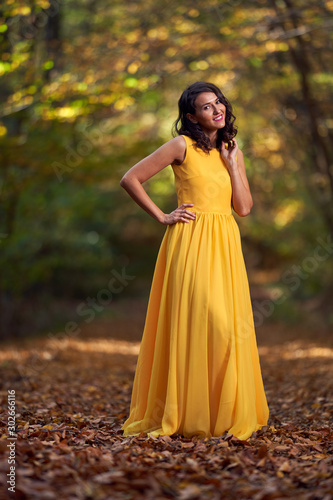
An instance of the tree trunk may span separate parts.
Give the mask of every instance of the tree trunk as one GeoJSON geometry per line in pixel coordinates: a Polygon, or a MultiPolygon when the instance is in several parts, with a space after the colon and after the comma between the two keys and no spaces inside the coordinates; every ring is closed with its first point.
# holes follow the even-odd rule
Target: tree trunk
{"type": "Polygon", "coordinates": [[[307,139],[303,147],[310,152],[310,159],[308,166],[310,176],[307,180],[307,186],[331,233],[333,234],[333,148],[332,133],[326,124],[325,117],[329,110],[323,106],[321,101],[315,98],[311,89],[311,75],[319,71],[325,73],[325,66],[318,68],[321,63],[321,58],[316,58],[316,69],[311,60],[311,54],[317,52],[311,43],[311,39],[305,38],[302,32],[304,21],[301,17],[300,13],[291,0],[284,0],[285,6],[283,10],[275,0],[270,0],[277,15],[271,24],[271,28],[278,27],[282,29],[284,34],[281,38],[288,44],[292,64],[298,73],[303,100],[303,108],[306,113],[308,132],[303,135],[307,139]],[[318,175],[326,187],[316,186],[313,181],[318,175]],[[293,36],[291,36],[289,30],[292,30],[293,36]]]}

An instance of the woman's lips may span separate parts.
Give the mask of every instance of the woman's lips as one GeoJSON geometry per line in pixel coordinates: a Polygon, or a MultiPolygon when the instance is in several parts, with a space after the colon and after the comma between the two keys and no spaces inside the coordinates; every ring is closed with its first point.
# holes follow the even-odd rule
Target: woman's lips
{"type": "Polygon", "coordinates": [[[216,121],[220,121],[223,120],[223,115],[221,115],[219,116],[212,120],[216,121]]]}

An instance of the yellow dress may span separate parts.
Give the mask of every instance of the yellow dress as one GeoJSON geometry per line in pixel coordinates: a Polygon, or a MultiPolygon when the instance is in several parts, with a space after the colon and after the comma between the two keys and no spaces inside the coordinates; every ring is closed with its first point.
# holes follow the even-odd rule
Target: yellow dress
{"type": "Polygon", "coordinates": [[[122,426],[124,436],[137,435],[141,432],[155,436],[179,434],[185,437],[196,435],[200,437],[220,436],[227,432],[243,440],[249,439],[252,433],[267,424],[269,413],[261,373],[247,275],[242,252],[239,229],[231,211],[232,188],[229,174],[217,149],[206,153],[195,147],[193,140],[183,135],[187,145],[186,159],[181,165],[173,165],[178,204],[193,203],[189,210],[196,213],[196,219],[167,226],[158,255],[151,287],[144,329],[134,379],[129,416],[122,426]]]}

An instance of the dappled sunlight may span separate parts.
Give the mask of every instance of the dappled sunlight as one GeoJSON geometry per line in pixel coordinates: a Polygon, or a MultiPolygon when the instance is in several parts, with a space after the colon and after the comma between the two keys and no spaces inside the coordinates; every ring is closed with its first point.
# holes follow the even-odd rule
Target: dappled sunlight
{"type": "Polygon", "coordinates": [[[140,342],[130,342],[121,340],[109,339],[78,340],[74,339],[63,339],[54,337],[53,339],[30,342],[30,347],[19,348],[3,348],[0,354],[0,363],[11,360],[16,361],[23,361],[33,355],[45,360],[52,360],[58,352],[71,349],[86,352],[97,352],[111,354],[134,355],[138,355],[140,346],[140,342]]]}
{"type": "Polygon", "coordinates": [[[292,343],[288,346],[291,350],[286,352],[282,354],[282,359],[288,359],[307,358],[305,357],[313,358],[320,357],[329,358],[333,358],[333,350],[332,348],[316,346],[308,347],[303,347],[298,343],[292,343]]]}
{"type": "MultiPolygon", "coordinates": [[[[58,337],[55,335],[52,339],[26,340],[23,346],[13,347],[14,346],[2,347],[0,354],[0,364],[9,360],[18,361],[23,361],[33,355],[45,360],[52,360],[58,352],[71,350],[75,350],[88,353],[93,352],[98,353],[128,355],[138,356],[140,348],[141,341],[134,342],[124,340],[99,338],[81,339],[77,339],[58,337]]],[[[303,358],[333,358],[333,348],[313,344],[309,344],[302,340],[298,340],[284,343],[276,348],[276,345],[263,346],[258,345],[259,355],[288,360],[303,358]]]]}
{"type": "Polygon", "coordinates": [[[333,350],[332,348],[314,345],[306,345],[299,341],[295,342],[289,342],[280,347],[277,351],[275,346],[259,346],[259,354],[265,356],[272,356],[277,357],[281,359],[289,360],[303,358],[333,358],[333,350]]]}
{"type": "Polygon", "coordinates": [[[80,341],[74,340],[70,340],[68,343],[68,347],[82,351],[87,352],[96,352],[113,353],[128,355],[138,355],[140,347],[140,342],[134,342],[122,341],[111,339],[110,340],[104,339],[84,340],[80,341]]]}

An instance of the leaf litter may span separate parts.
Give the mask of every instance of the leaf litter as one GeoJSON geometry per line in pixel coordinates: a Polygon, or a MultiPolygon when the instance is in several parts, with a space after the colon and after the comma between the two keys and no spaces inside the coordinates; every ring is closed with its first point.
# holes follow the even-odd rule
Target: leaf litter
{"type": "MultiPolygon", "coordinates": [[[[208,438],[186,438],[178,434],[157,437],[142,433],[137,436],[124,437],[121,428],[128,414],[137,353],[131,340],[127,355],[123,339],[118,353],[115,347],[117,340],[112,340],[113,348],[104,350],[100,346],[94,350],[91,335],[98,335],[98,324],[93,333],[86,331],[81,341],[87,340],[87,348],[76,349],[74,340],[53,349],[42,339],[21,342],[13,348],[4,346],[0,358],[2,413],[0,423],[0,476],[2,485],[6,485],[8,471],[7,390],[16,389],[16,487],[15,498],[40,500],[67,499],[153,499],[241,499],[266,500],[287,498],[301,500],[329,500],[333,498],[332,362],[333,352],[327,335],[320,337],[317,331],[312,337],[295,340],[281,342],[278,349],[270,337],[271,329],[261,331],[266,343],[259,350],[262,372],[270,413],[268,425],[253,434],[249,440],[243,441],[229,434],[208,438]],[[30,360],[47,351],[42,369],[27,370],[30,360]],[[299,350],[306,351],[308,355],[296,355],[299,350]],[[319,344],[324,346],[321,352],[319,344]]],[[[5,487],[1,487],[0,498],[13,498],[5,487]]],[[[282,330],[278,325],[275,332],[282,330]]]]}

